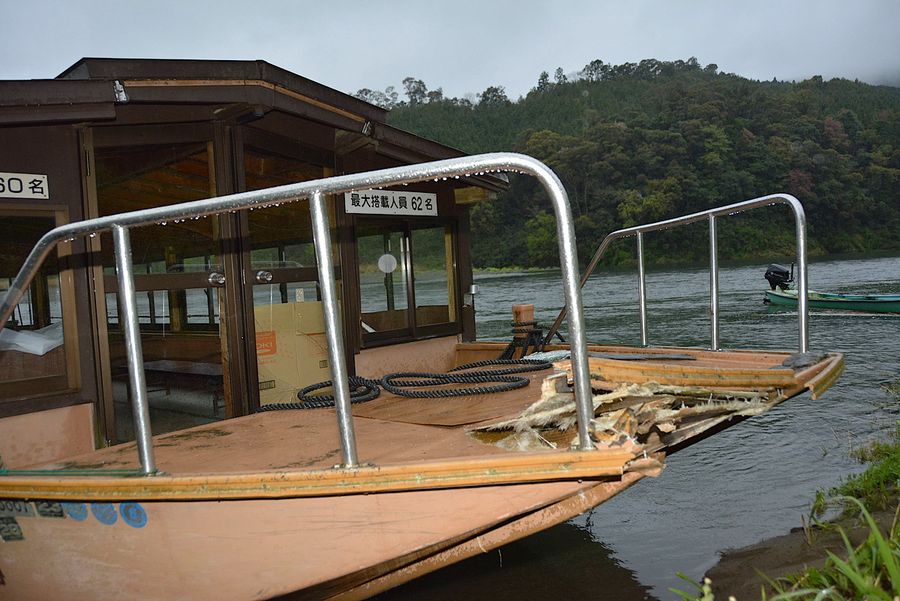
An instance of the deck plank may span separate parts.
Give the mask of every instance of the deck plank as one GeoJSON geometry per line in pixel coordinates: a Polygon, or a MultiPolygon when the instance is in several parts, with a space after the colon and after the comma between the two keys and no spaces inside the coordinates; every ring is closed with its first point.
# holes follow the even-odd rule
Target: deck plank
{"type": "MultiPolygon", "coordinates": [[[[153,437],[158,469],[170,474],[181,475],[288,469],[327,469],[341,462],[341,457],[336,414],[333,409],[271,411],[225,421],[208,424],[177,432],[153,437]]],[[[474,441],[462,429],[431,426],[359,417],[354,420],[360,461],[378,464],[436,460],[451,457],[472,457],[500,454],[504,450],[474,441]]],[[[42,467],[95,468],[138,468],[138,459],[134,443],[126,443],[70,458],[65,462],[42,467]]]]}

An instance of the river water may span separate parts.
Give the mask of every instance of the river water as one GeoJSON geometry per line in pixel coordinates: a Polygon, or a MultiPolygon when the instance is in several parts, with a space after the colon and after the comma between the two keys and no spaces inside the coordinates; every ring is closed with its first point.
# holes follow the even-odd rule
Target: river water
{"type": "MultiPolygon", "coordinates": [[[[379,599],[534,599],[573,596],[594,599],[678,599],[671,589],[691,590],[676,574],[680,571],[697,580],[717,562],[720,551],[745,546],[799,527],[818,489],[824,491],[864,468],[849,456],[850,450],[891,431],[897,422],[898,406],[886,387],[900,383],[900,316],[812,311],[810,315],[810,350],[844,352],[847,368],[835,386],[815,402],[805,393],[758,417],[746,421],[668,457],[662,476],[645,479],[613,499],[567,523],[438,572],[381,595],[379,599]]],[[[723,348],[796,349],[799,342],[796,310],[777,310],[762,304],[766,264],[720,267],[720,340],[723,348]]],[[[647,271],[649,342],[654,345],[709,346],[709,272],[706,268],[647,271]]],[[[563,303],[559,272],[485,274],[475,277],[480,289],[476,302],[479,339],[509,340],[512,303],[535,303],[537,319],[547,328],[563,303]]],[[[589,342],[638,345],[640,341],[636,272],[596,273],[583,290],[589,342]]],[[[840,292],[900,292],[900,257],[827,259],[809,264],[809,285],[812,290],[840,292]]]]}

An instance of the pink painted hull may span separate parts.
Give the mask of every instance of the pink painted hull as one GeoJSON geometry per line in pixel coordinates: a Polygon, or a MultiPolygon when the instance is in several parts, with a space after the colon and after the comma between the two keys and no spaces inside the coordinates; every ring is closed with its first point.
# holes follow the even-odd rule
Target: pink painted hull
{"type": "Polygon", "coordinates": [[[591,483],[557,482],[538,484],[297,499],[139,503],[141,510],[116,504],[98,508],[97,514],[112,524],[103,523],[87,506],[75,505],[66,517],[17,516],[23,539],[0,544],[0,569],[3,575],[0,599],[66,599],[72,601],[106,599],[188,599],[192,600],[263,599],[299,590],[308,590],[310,598],[325,598],[361,585],[516,518],[530,514],[591,487],[591,483]]]}

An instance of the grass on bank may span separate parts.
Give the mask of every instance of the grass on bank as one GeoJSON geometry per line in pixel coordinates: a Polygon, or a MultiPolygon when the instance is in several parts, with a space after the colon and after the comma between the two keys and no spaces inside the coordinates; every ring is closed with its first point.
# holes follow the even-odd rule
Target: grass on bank
{"type": "MultiPolygon", "coordinates": [[[[900,597],[900,530],[897,517],[900,512],[900,424],[887,442],[875,442],[855,452],[854,457],[869,465],[863,473],[849,477],[846,482],[830,490],[832,501],[841,503],[846,517],[858,515],[868,528],[868,537],[855,547],[841,526],[830,524],[818,524],[823,527],[836,529],[845,544],[843,557],[827,551],[827,558],[822,568],[810,568],[801,573],[768,581],[768,588],[774,593],[769,597],[764,590],[760,597],[765,601],[847,599],[865,599],[890,601],[900,597]],[[872,515],[873,511],[894,508],[894,518],[886,536],[881,530],[872,515]]],[[[711,582],[707,579],[700,583],[678,574],[695,589],[689,592],[671,589],[684,600],[715,601],[711,582]]],[[[819,492],[812,508],[813,516],[821,516],[828,504],[825,493],[819,492]]],[[[889,390],[894,397],[898,398],[897,394],[889,390]]]]}

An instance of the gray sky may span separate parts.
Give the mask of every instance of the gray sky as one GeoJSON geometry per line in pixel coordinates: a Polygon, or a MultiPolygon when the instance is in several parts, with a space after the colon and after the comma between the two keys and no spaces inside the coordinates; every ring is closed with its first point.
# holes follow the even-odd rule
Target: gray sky
{"type": "Polygon", "coordinates": [[[423,80],[430,90],[441,86],[446,96],[463,96],[500,84],[514,100],[535,85],[541,70],[575,72],[596,57],[613,64],[650,58],[673,60],[695,56],[701,64],[716,63],[721,70],[756,79],[798,80],[817,75],[900,85],[900,0],[691,0],[555,1],[513,0],[398,1],[221,0],[2,0],[4,18],[0,46],[0,79],[51,78],[82,57],[242,59],[262,59],[350,94],[363,87],[382,90],[391,84],[402,91],[401,80],[408,75],[423,80]]]}

